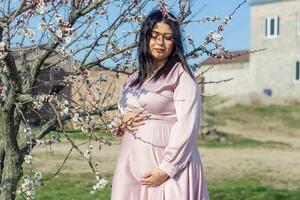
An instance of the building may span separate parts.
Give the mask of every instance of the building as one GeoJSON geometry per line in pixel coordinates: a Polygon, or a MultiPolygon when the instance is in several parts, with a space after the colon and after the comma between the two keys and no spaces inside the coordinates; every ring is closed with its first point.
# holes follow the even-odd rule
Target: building
{"type": "Polygon", "coordinates": [[[230,83],[216,85],[212,86],[206,85],[205,90],[207,94],[218,94],[219,96],[234,97],[248,94],[255,95],[257,99],[270,100],[274,102],[289,102],[300,101],[300,0],[253,0],[250,5],[251,26],[250,43],[250,47],[251,51],[266,49],[263,51],[249,54],[249,59],[233,59],[228,62],[212,63],[208,59],[203,62],[201,69],[197,72],[199,73],[211,65],[215,65],[213,70],[209,71],[205,76],[206,81],[234,78],[230,83]]]}
{"type": "MultiPolygon", "coordinates": [[[[71,101],[71,87],[65,87],[63,83],[64,77],[70,75],[70,67],[67,63],[61,62],[61,58],[54,54],[51,54],[44,62],[39,71],[37,77],[36,81],[32,89],[32,95],[44,95],[58,93],[62,96],[68,101],[71,101]]],[[[31,62],[39,52],[42,47],[38,48],[29,46],[18,49],[19,48],[14,48],[12,52],[12,56],[14,57],[17,68],[21,76],[25,77],[29,76],[29,71],[27,63],[31,62]]],[[[40,125],[41,122],[49,120],[54,114],[51,107],[46,103],[38,109],[34,108],[34,104],[28,103],[24,113],[23,113],[25,118],[29,124],[40,125]]]]}
{"type": "Polygon", "coordinates": [[[206,83],[204,87],[205,89],[204,93],[208,95],[234,96],[237,94],[245,94],[249,93],[250,89],[248,84],[250,80],[249,74],[250,70],[249,63],[249,52],[245,50],[246,51],[237,51],[229,53],[234,56],[233,58],[220,61],[219,59],[211,57],[202,62],[203,69],[208,71],[204,73],[205,81],[206,83]]]}
{"type": "Polygon", "coordinates": [[[75,80],[72,85],[71,92],[71,97],[74,107],[77,106],[87,109],[97,108],[110,106],[118,102],[119,95],[123,86],[123,85],[128,78],[134,71],[134,69],[127,69],[122,73],[118,73],[114,71],[104,70],[99,69],[96,67],[88,70],[85,78],[81,76],[83,75],[78,76],[75,80]]]}

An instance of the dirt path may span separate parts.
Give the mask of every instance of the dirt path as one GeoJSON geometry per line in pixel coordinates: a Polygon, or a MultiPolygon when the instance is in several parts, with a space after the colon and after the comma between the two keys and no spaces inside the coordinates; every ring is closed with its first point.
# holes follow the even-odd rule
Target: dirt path
{"type": "Polygon", "coordinates": [[[258,175],[266,183],[278,188],[300,188],[300,149],[287,149],[283,150],[279,149],[266,149],[262,148],[248,149],[232,149],[228,148],[212,149],[202,148],[201,151],[205,171],[207,175],[208,179],[218,179],[240,177],[247,175],[258,175]]]}

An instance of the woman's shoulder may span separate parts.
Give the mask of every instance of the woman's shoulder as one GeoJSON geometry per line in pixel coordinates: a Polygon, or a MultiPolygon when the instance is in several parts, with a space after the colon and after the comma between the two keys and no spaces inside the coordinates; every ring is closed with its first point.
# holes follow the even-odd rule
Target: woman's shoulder
{"type": "Polygon", "coordinates": [[[138,76],[138,70],[135,71],[131,74],[127,80],[130,81],[131,81],[135,80],[138,76]]]}
{"type": "Polygon", "coordinates": [[[124,87],[128,86],[129,84],[138,78],[138,70],[137,70],[130,75],[129,76],[125,82],[124,85],[124,87]]]}
{"type": "Polygon", "coordinates": [[[192,71],[191,69],[191,73],[193,74],[190,74],[190,73],[184,66],[182,62],[176,62],[173,67],[171,71],[170,72],[170,77],[177,79],[178,79],[183,76],[184,77],[186,77],[192,81],[195,81],[195,77],[193,72],[192,71]]]}
{"type": "Polygon", "coordinates": [[[188,92],[191,98],[193,94],[199,95],[200,91],[201,88],[199,86],[197,82],[194,74],[192,70],[191,69],[191,73],[182,65],[184,64],[178,64],[178,66],[176,66],[177,74],[177,81],[175,86],[174,89],[177,88],[182,91],[188,92]]]}

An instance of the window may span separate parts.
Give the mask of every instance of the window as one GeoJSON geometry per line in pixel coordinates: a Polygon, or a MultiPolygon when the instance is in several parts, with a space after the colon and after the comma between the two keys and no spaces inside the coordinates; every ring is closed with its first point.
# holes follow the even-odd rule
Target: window
{"type": "Polygon", "coordinates": [[[265,37],[268,38],[275,38],[279,35],[280,29],[280,18],[278,17],[269,17],[265,19],[265,37]]]}
{"type": "Polygon", "coordinates": [[[296,81],[300,81],[300,61],[297,61],[295,67],[295,79],[296,81]]]}

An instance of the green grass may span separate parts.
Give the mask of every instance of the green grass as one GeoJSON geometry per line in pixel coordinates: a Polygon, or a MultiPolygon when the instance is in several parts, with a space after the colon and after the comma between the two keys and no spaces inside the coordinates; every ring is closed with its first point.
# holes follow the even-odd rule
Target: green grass
{"type": "Polygon", "coordinates": [[[229,100],[228,98],[223,98],[217,97],[215,96],[211,97],[207,96],[209,97],[204,97],[203,103],[204,101],[205,107],[206,107],[210,108],[223,103],[229,100]]]}
{"type": "MultiPolygon", "coordinates": [[[[228,180],[214,180],[212,181],[208,180],[208,188],[211,200],[288,200],[296,200],[300,199],[300,190],[276,189],[263,184],[257,176],[244,176],[246,177],[228,180]]],[[[109,186],[93,195],[89,194],[90,189],[95,183],[94,177],[90,174],[60,174],[59,176],[44,183],[44,185],[40,186],[37,190],[36,200],[105,200],[109,200],[111,191],[109,186]]],[[[21,200],[23,198],[18,197],[17,200],[21,200]]]]}
{"type": "MultiPolygon", "coordinates": [[[[229,121],[237,122],[241,124],[246,124],[255,120],[254,124],[258,121],[267,123],[269,121],[277,122],[281,122],[284,126],[297,129],[300,129],[300,105],[290,105],[286,106],[272,105],[267,106],[251,105],[238,105],[230,108],[226,108],[218,110],[214,110],[213,107],[218,104],[214,100],[209,100],[204,104],[205,108],[205,119],[209,125],[225,125],[229,121]]],[[[220,100],[216,101],[220,103],[220,100]]]]}
{"type": "MultiPolygon", "coordinates": [[[[94,140],[95,137],[101,137],[105,139],[117,140],[118,139],[117,137],[113,137],[111,133],[108,131],[98,129],[93,131],[93,133],[84,133],[80,130],[72,129],[66,129],[65,132],[69,135],[71,139],[76,140],[86,140],[90,138],[91,136],[94,140]]],[[[62,131],[51,131],[51,132],[47,134],[44,138],[45,139],[54,139],[54,140],[58,138],[60,139],[65,138],[65,137],[62,131]]],[[[36,127],[32,128],[32,133],[33,135],[37,135],[38,134],[40,130],[39,127],[36,127]]]]}
{"type": "Polygon", "coordinates": [[[230,180],[209,182],[209,188],[210,196],[211,200],[300,200],[300,190],[276,189],[265,185],[260,181],[258,177],[244,177],[238,179],[230,180]]]}
{"type": "MultiPolygon", "coordinates": [[[[66,130],[66,132],[72,140],[87,140],[91,137],[93,139],[99,138],[110,141],[118,141],[121,139],[118,137],[113,137],[111,133],[107,131],[105,131],[97,130],[92,133],[85,133],[79,130],[66,130]]],[[[52,131],[44,138],[47,139],[57,139],[57,138],[61,139],[65,139],[64,133],[56,131],[52,131]]]]}
{"type": "MultiPolygon", "coordinates": [[[[96,182],[95,177],[91,174],[82,173],[84,174],[60,174],[54,178],[44,182],[44,184],[38,187],[36,191],[36,200],[94,200],[103,200],[110,199],[110,184],[102,191],[98,191],[93,195],[89,194],[91,189],[96,182]]],[[[24,199],[19,196],[16,200],[20,200],[24,199]]]]}
{"type": "MultiPolygon", "coordinates": [[[[72,139],[84,140],[89,138],[90,136],[94,137],[92,136],[102,137],[107,139],[111,139],[113,138],[111,133],[106,131],[97,130],[92,133],[84,133],[80,131],[74,130],[68,130],[67,132],[72,139]]],[[[62,137],[64,137],[63,133],[62,135],[61,133],[62,137]]]]}
{"type": "Polygon", "coordinates": [[[219,148],[223,147],[242,148],[254,148],[258,147],[271,148],[289,148],[290,146],[289,144],[281,142],[271,141],[260,141],[235,135],[231,135],[226,133],[221,132],[217,132],[214,136],[199,136],[197,139],[197,145],[201,147],[219,148]]]}
{"type": "MultiPolygon", "coordinates": [[[[213,147],[211,148],[222,147],[232,147],[239,148],[256,147],[277,148],[283,148],[290,147],[290,145],[282,142],[268,141],[264,142],[248,138],[240,137],[242,136],[231,135],[226,133],[220,132],[217,133],[222,135],[223,140],[219,141],[214,138],[206,136],[202,137],[198,137],[197,142],[198,146],[213,147]]],[[[89,135],[80,131],[70,131],[68,132],[71,138],[75,140],[84,140],[88,139],[89,135]]],[[[98,137],[101,137],[107,140],[112,140],[116,141],[121,139],[118,137],[112,137],[110,133],[108,132],[102,132],[98,131],[93,133],[94,134],[98,137]]],[[[60,137],[64,139],[64,135],[60,133],[60,137]]],[[[50,133],[56,135],[59,133],[50,133]]]]}
{"type": "Polygon", "coordinates": [[[252,114],[255,114],[261,117],[268,117],[273,118],[278,120],[282,120],[284,124],[288,127],[295,128],[300,128],[300,122],[299,124],[300,116],[300,105],[279,106],[272,105],[268,106],[256,106],[248,107],[240,105],[239,104],[236,108],[244,112],[248,112],[252,114]]]}

